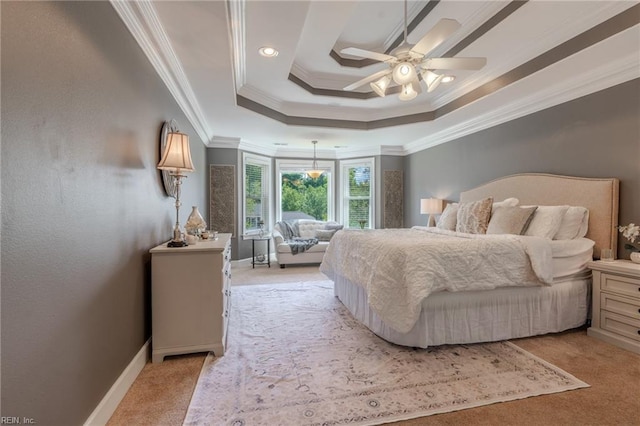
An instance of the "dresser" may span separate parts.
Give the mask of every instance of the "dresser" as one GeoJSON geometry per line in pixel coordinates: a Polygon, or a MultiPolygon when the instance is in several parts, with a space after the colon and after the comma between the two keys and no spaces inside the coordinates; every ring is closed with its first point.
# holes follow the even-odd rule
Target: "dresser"
{"type": "Polygon", "coordinates": [[[589,262],[588,266],[593,272],[593,290],[592,295],[593,305],[591,326],[587,331],[588,335],[640,354],[640,265],[627,260],[617,260],[608,262],[602,261],[589,262]]]}
{"type": "Polygon", "coordinates": [[[219,234],[217,240],[203,240],[187,247],[169,248],[165,243],[150,250],[152,266],[152,286],[151,290],[152,314],[152,359],[154,363],[163,361],[165,356],[189,353],[212,351],[217,356],[222,356],[225,351],[231,292],[230,286],[231,278],[231,251],[230,246],[231,234],[219,234]]]}

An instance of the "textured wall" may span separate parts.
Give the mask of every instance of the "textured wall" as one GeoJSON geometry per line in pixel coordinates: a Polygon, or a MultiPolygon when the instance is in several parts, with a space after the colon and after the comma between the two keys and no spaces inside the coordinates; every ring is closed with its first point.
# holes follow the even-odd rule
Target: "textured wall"
{"type": "Polygon", "coordinates": [[[1,307],[2,343],[2,416],[27,416],[42,425],[75,425],[83,423],[150,335],[148,249],[170,238],[175,212],[172,199],[165,197],[156,165],[159,160],[159,137],[162,121],[174,118],[190,136],[195,170],[183,184],[182,225],[193,205],[206,206],[205,148],[136,43],[108,2],[1,2],[2,223],[1,307]]]}
{"type": "MultiPolygon", "coordinates": [[[[527,172],[537,172],[588,177],[616,177],[620,179],[620,208],[619,223],[640,222],[640,96],[640,80],[637,79],[456,140],[405,157],[405,227],[424,223],[419,214],[419,199],[432,196],[457,201],[460,192],[501,176],[527,172]]],[[[624,241],[619,239],[618,256],[628,258],[628,252],[622,248],[624,241]]]]}

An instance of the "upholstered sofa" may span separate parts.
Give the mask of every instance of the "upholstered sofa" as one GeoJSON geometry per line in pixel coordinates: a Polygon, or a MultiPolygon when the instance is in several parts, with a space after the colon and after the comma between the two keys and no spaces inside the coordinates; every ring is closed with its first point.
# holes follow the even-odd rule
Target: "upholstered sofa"
{"type": "Polygon", "coordinates": [[[274,241],[276,259],[282,269],[285,265],[296,264],[318,264],[322,262],[324,254],[329,244],[327,233],[328,227],[334,230],[341,227],[334,222],[330,222],[307,219],[299,219],[293,222],[298,232],[298,236],[305,239],[318,238],[318,243],[300,253],[293,254],[290,246],[285,239],[283,235],[287,235],[286,230],[280,229],[280,221],[275,225],[272,234],[274,241]]]}

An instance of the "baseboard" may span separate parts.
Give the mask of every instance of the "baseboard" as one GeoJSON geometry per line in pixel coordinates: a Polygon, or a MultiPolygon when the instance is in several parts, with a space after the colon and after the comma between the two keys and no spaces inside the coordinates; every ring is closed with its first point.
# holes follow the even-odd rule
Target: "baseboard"
{"type": "Polygon", "coordinates": [[[145,342],[145,343],[129,364],[121,374],[84,424],[86,426],[92,426],[105,425],[111,417],[133,383],[149,359],[151,338],[145,342]]]}

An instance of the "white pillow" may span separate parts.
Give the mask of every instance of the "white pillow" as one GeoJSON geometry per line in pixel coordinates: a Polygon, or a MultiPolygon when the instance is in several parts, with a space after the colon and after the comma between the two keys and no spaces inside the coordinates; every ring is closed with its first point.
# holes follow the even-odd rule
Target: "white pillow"
{"type": "MultiPolygon", "coordinates": [[[[553,239],[560,227],[564,216],[569,208],[569,205],[563,206],[538,206],[528,227],[525,233],[528,236],[535,236],[544,238],[553,239]]],[[[526,208],[531,206],[522,206],[526,208]]]]}
{"type": "Polygon", "coordinates": [[[583,207],[571,206],[566,212],[561,222],[560,228],[553,238],[555,240],[567,240],[585,237],[588,227],[589,210],[583,207]]]}
{"type": "Polygon", "coordinates": [[[519,201],[517,198],[508,198],[504,200],[499,202],[494,202],[493,205],[494,210],[495,208],[505,206],[510,207],[514,207],[518,205],[519,201]]]}
{"type": "Polygon", "coordinates": [[[443,212],[440,216],[436,224],[436,228],[454,231],[456,230],[457,221],[458,203],[453,203],[447,205],[443,212]]]}

